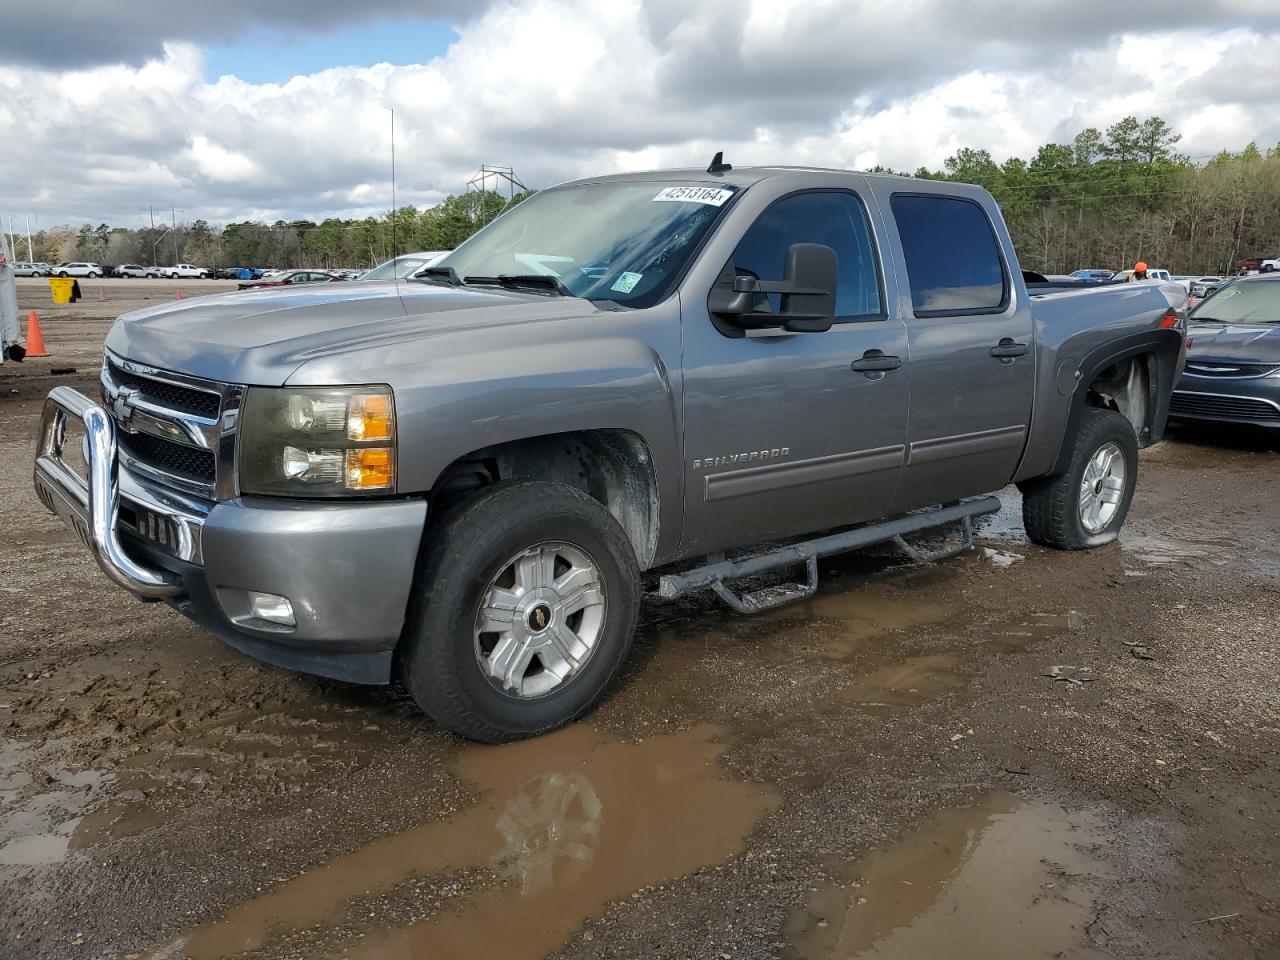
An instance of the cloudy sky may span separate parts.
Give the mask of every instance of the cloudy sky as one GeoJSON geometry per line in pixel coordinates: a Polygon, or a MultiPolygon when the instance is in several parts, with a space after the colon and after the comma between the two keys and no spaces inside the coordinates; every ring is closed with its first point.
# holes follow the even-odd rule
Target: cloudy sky
{"type": "Polygon", "coordinates": [[[361,215],[389,208],[389,110],[396,110],[399,202],[428,204],[461,190],[482,163],[509,164],[535,188],[590,173],[704,163],[720,148],[733,163],[795,163],[857,168],[883,163],[897,168],[936,167],[959,146],[986,147],[999,161],[1090,125],[1102,128],[1127,114],[1164,116],[1183,134],[1182,151],[1197,158],[1255,140],[1265,147],[1280,142],[1280,25],[1274,0],[1160,0],[1153,2],[954,0],[504,0],[313,0],[123,1],[0,0],[0,217],[42,226],[88,221],[140,226],[151,203],[188,221],[361,215]]]}

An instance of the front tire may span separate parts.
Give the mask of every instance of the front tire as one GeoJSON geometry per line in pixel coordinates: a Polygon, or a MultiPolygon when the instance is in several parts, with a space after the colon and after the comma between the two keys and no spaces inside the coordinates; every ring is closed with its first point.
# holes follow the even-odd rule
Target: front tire
{"type": "Polygon", "coordinates": [[[630,648],[638,614],[640,573],[633,547],[619,524],[603,505],[574,487],[548,481],[512,481],[489,486],[454,507],[428,532],[399,661],[403,680],[418,705],[444,727],[468,739],[497,743],[535,736],[575,720],[591,708],[616,675],[630,648]]]}
{"type": "Polygon", "coordinates": [[[1061,474],[1019,484],[1023,494],[1023,520],[1028,536],[1033,542],[1059,549],[1082,549],[1100,546],[1115,540],[1128,512],[1136,487],[1138,467],[1138,443],[1133,427],[1122,414],[1109,409],[1091,407],[1084,410],[1077,428],[1067,469],[1061,474]]]}

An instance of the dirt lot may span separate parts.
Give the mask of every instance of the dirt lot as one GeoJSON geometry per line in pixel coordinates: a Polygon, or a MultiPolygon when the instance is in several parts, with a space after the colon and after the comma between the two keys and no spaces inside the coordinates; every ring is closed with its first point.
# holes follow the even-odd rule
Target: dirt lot
{"type": "Polygon", "coordinates": [[[708,603],[648,607],[628,671],[588,722],[533,742],[494,749],[463,744],[433,727],[397,691],[354,687],[271,669],[232,652],[161,605],[142,606],[107,584],[70,533],[41,509],[29,487],[29,456],[42,395],[54,383],[93,384],[107,318],[154,298],[216,289],[213,283],[102,281],[106,299],[53,310],[38,282],[19,291],[40,313],[53,358],[0,368],[0,566],[0,958],[160,957],[593,958],[1211,958],[1280,957],[1280,703],[1280,512],[1275,505],[1280,439],[1218,431],[1183,432],[1143,454],[1138,496],[1120,544],[1087,553],[1055,553],[1024,542],[1012,491],[971,556],[917,568],[886,554],[824,564],[824,587],[814,600],[748,620],[708,603]]]}

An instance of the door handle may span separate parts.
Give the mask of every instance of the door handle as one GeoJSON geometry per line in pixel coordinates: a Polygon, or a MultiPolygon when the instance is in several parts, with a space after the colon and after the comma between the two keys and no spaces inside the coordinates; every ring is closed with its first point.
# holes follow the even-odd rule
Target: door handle
{"type": "Polygon", "coordinates": [[[1025,356],[1028,352],[1027,344],[1017,342],[1007,337],[1001,339],[997,345],[991,348],[989,352],[991,356],[1002,360],[1011,360],[1015,358],[1025,356]]]}
{"type": "Polygon", "coordinates": [[[865,373],[880,372],[898,369],[902,364],[900,357],[884,354],[880,349],[869,349],[864,354],[862,358],[852,361],[850,367],[852,371],[865,373]]]}

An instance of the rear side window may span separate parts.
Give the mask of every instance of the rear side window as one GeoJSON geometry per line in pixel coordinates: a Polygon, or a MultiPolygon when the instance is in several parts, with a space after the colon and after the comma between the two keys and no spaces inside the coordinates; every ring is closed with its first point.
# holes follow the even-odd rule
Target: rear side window
{"type": "Polygon", "coordinates": [[[915,315],[925,317],[1001,311],[1007,305],[1008,285],[995,234],[986,214],[979,205],[968,200],[934,195],[894,194],[891,203],[903,247],[915,315]]]}
{"type": "MultiPolygon", "coordinates": [[[[770,281],[783,280],[788,247],[795,243],[812,243],[830,246],[836,251],[838,268],[836,319],[878,318],[883,312],[875,255],[866,214],[860,200],[849,192],[803,192],[784,198],[771,205],[749,228],[734,253],[733,262],[736,273],[770,281]]],[[[779,312],[780,294],[760,294],[756,308],[762,312],[779,312]]]]}

